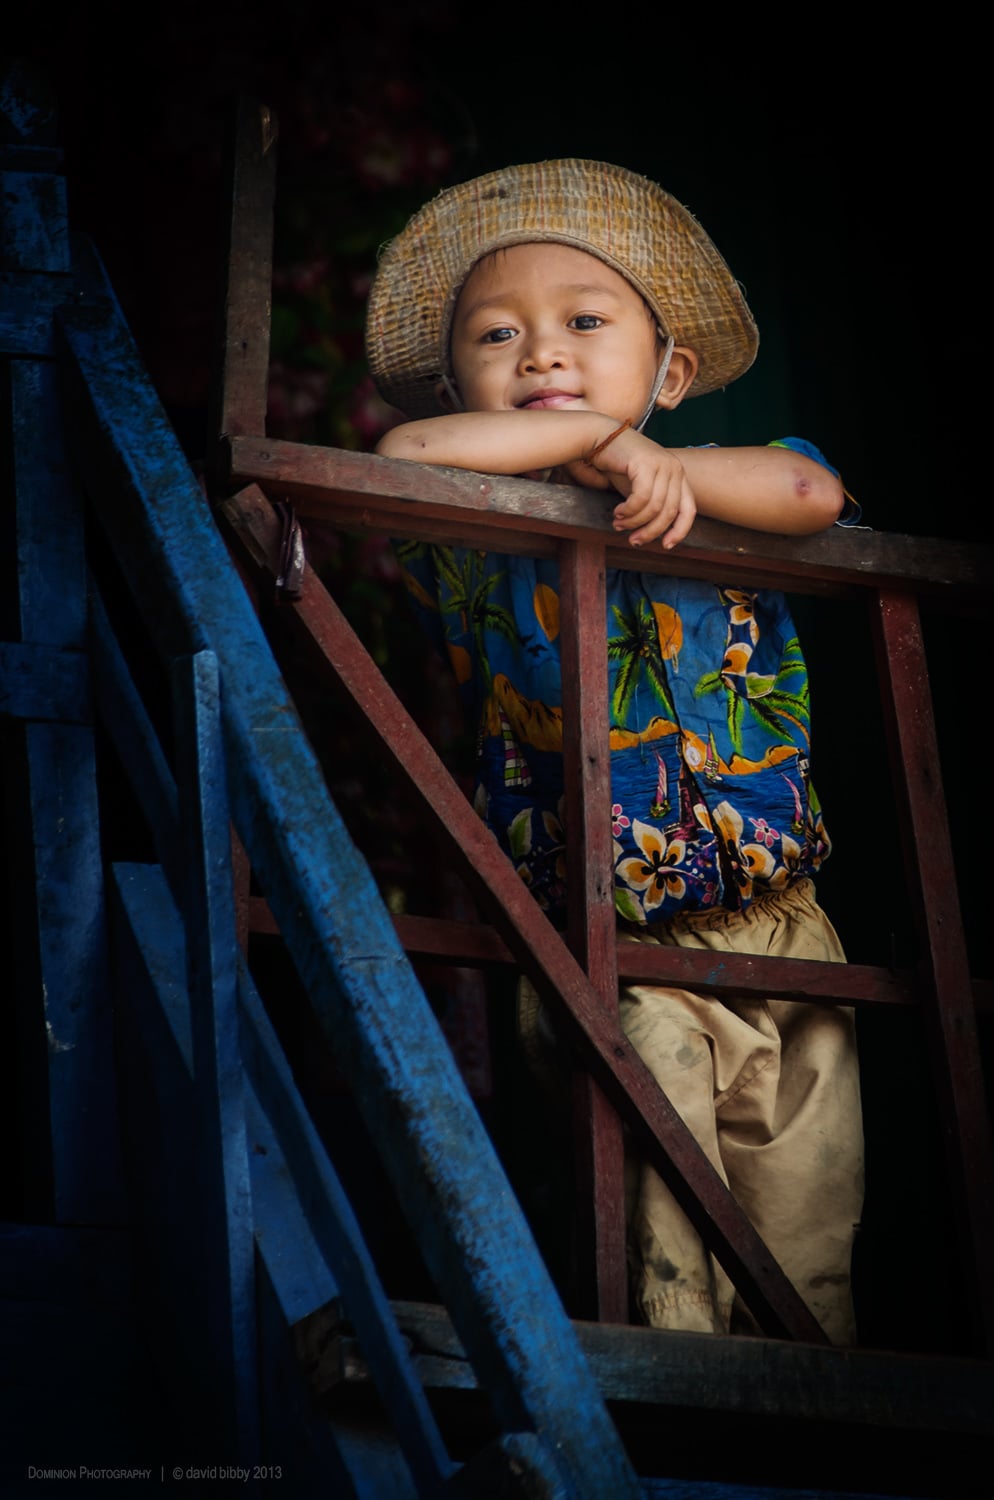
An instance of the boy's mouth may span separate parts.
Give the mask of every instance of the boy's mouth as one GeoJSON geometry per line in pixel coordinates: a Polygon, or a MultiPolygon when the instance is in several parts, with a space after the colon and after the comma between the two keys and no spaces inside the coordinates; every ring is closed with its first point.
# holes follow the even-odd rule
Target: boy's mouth
{"type": "Polygon", "coordinates": [[[532,393],[518,404],[518,409],[540,409],[560,407],[579,399],[578,394],[554,388],[543,388],[532,393]]]}

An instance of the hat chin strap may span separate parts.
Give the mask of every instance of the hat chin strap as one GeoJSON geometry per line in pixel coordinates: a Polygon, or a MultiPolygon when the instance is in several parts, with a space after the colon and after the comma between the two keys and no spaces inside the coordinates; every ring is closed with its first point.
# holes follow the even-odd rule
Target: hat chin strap
{"type": "MultiPolygon", "coordinates": [[[[656,402],[667,377],[676,340],[671,336],[666,336],[664,352],[643,414],[636,425],[636,430],[642,431],[656,408],[656,402]]],[[[453,411],[460,412],[465,410],[460,396],[452,380],[446,373],[441,376],[441,383],[451,403],[453,411]]]]}
{"type": "Polygon", "coordinates": [[[636,425],[636,430],[642,431],[656,409],[656,402],[665,382],[669,369],[671,360],[675,345],[675,339],[671,336],[665,336],[665,348],[649,398],[647,405],[641,418],[636,425]]]}
{"type": "Polygon", "coordinates": [[[463,412],[465,409],[460,396],[453,382],[447,374],[442,374],[440,382],[444,389],[451,403],[453,412],[463,412]]]}

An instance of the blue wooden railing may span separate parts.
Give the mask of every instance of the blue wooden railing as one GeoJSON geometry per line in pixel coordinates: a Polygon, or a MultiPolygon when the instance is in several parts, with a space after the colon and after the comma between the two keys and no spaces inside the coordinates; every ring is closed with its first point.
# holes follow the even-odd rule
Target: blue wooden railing
{"type": "Polygon", "coordinates": [[[103,1222],[109,1194],[117,1222],[127,1199],[139,1283],[155,1313],[145,1336],[190,1444],[210,1440],[214,1461],[310,1465],[368,1495],[472,1494],[472,1467],[530,1475],[550,1495],[635,1497],[640,1487],[488,1137],[366,866],[344,827],[252,608],[152,386],[92,246],[70,242],[57,152],[26,139],[5,162],[4,185],[17,210],[8,228],[4,351],[12,357],[22,638],[4,647],[6,712],[30,722],[26,761],[36,792],[37,915],[52,1038],[45,1094],[52,1101],[56,1221],[103,1222]],[[500,1439],[465,1465],[448,1455],[351,1209],[245,966],[236,937],[230,829],[243,844],[481,1386],[490,1395],[500,1439]],[[276,1377],[293,1324],[338,1297],[356,1332],[388,1419],[380,1440],[309,1410],[302,1389],[276,1377]],[[89,693],[155,845],[153,861],[101,867],[99,805],[89,693]],[[112,622],[114,603],[86,573],[85,529],[99,531],[169,688],[167,707],[139,690],[134,638],[112,622]],[[126,1148],[123,1167],[112,1147],[120,1124],[126,1148]]]}

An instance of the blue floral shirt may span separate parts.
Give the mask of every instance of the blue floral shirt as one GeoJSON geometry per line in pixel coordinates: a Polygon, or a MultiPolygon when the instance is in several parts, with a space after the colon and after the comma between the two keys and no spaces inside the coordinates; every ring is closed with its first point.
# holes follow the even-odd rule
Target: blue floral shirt
{"type": "MultiPolygon", "coordinates": [[[[779,591],[725,586],[694,579],[608,569],[607,594],[612,806],[616,908],[621,916],[639,925],[667,919],[682,910],[737,908],[818,869],[831,849],[810,775],[810,711],[808,673],[785,598],[779,591]]],[[[477,807],[541,905],[554,917],[563,914],[565,890],[559,582],[557,562],[420,543],[397,543],[408,586],[436,640],[448,654],[466,706],[478,727],[477,807]]],[[[821,454],[799,439],[782,442],[825,462],[821,454]]]]}

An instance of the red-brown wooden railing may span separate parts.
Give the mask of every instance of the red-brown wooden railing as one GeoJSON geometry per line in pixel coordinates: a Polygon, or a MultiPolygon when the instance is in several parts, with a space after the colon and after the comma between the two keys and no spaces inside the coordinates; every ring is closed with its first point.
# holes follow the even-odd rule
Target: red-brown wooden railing
{"type": "MultiPolygon", "coordinates": [[[[927,1018],[962,1270],[976,1316],[976,1354],[994,1348],[994,1169],[976,1022],[977,1005],[990,1005],[990,987],[969,975],[918,602],[983,618],[992,571],[990,550],[903,536],[838,530],[801,541],[766,536],[699,520],[677,556],[633,556],[604,524],[602,499],[592,492],[402,463],[367,455],[270,440],[264,437],[275,130],[267,111],[245,106],[232,152],[230,233],[209,484],[220,522],[265,615],[272,601],[282,528],[273,504],[291,503],[299,516],[354,531],[558,557],[561,571],[569,913],[566,945],[541,914],[314,574],[306,569],[299,598],[274,606],[273,623],[305,644],[313,669],[347,691],[399,774],[406,776],[426,821],[476,895],[486,921],[472,924],[408,917],[396,922],[408,951],[460,964],[511,964],[530,975],[575,1047],[582,1066],[575,1085],[577,1174],[586,1219],[579,1240],[590,1247],[584,1312],[605,1322],[627,1318],[622,1179],[622,1121],[661,1172],[768,1332],[819,1342],[820,1330],[625,1039],[616,1020],[618,976],[731,994],[756,994],[868,1006],[921,1006],[927,1018]],[[831,965],[731,956],[716,966],[709,954],[616,943],[610,832],[603,808],[609,805],[605,569],[630,566],[821,595],[869,609],[889,738],[892,782],[910,834],[906,856],[922,956],[913,976],[866,965],[831,965]]],[[[257,929],[271,924],[263,901],[245,904],[257,929]]]]}

